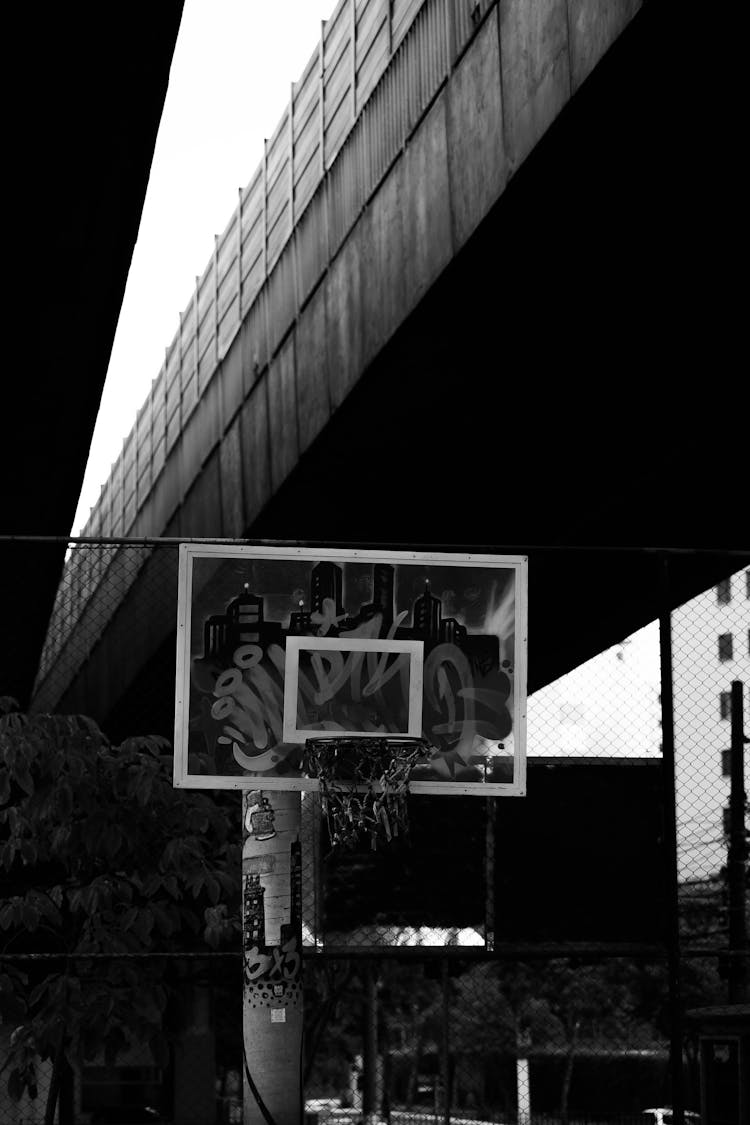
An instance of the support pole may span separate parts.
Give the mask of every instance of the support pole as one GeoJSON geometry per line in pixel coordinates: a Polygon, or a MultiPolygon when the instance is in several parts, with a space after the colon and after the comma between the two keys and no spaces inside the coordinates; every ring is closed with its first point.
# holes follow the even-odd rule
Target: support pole
{"type": "Polygon", "coordinates": [[[441,1069],[441,1081],[443,1094],[442,1119],[442,1125],[450,1125],[451,1117],[450,1032],[450,992],[448,958],[441,958],[442,1012],[441,1069]]]}
{"type": "Polygon", "coordinates": [[[526,1048],[519,1045],[516,1061],[517,1114],[518,1125],[530,1125],[530,1087],[528,1057],[520,1052],[526,1048]]]}
{"type": "Polygon", "coordinates": [[[746,864],[747,846],[745,828],[744,750],[745,742],[743,719],[743,683],[734,680],[731,686],[730,814],[727,872],[729,939],[728,999],[730,1004],[747,1002],[750,998],[749,977],[750,970],[746,913],[746,864]]]}
{"type": "Polygon", "coordinates": [[[378,1020],[377,981],[373,962],[367,961],[365,968],[365,995],[363,1061],[363,1119],[366,1125],[375,1125],[379,1118],[378,1093],[378,1047],[377,1028],[378,1020]]]}
{"type": "Polygon", "coordinates": [[[683,1056],[683,1021],[681,991],[681,970],[679,920],[675,756],[671,612],[668,555],[660,556],[660,607],[659,620],[662,748],[664,790],[664,835],[667,894],[667,933],[670,1022],[670,1062],[673,1116],[674,1125],[684,1125],[683,1056]]]}
{"type": "Polygon", "coordinates": [[[243,999],[244,1075],[243,1125],[300,1125],[303,1119],[302,1062],[303,995],[302,990],[300,798],[299,792],[252,792],[243,795],[243,999]]]}

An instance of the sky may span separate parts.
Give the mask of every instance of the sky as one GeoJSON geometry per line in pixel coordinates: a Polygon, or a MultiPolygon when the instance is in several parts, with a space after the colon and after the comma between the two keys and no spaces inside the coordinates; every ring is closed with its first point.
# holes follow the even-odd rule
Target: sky
{"type": "Polygon", "coordinates": [[[527,707],[527,742],[529,756],[622,756],[655,757],[660,755],[661,737],[659,697],[660,679],[658,622],[652,623],[529,696],[527,707]]]}
{"type": "Polygon", "coordinates": [[[80,534],[152,384],[177,329],[180,314],[190,302],[195,284],[213,253],[214,236],[223,232],[237,203],[238,189],[247,185],[262,159],[264,138],[271,136],[289,102],[291,83],[299,77],[319,42],[322,20],[331,16],[337,0],[185,0],[144,207],[77,510],[70,534],[80,534]]]}

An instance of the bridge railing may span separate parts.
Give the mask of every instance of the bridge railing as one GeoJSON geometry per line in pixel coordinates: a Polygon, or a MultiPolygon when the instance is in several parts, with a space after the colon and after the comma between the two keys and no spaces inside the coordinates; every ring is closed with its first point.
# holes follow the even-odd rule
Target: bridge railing
{"type": "MultiPolygon", "coordinates": [[[[323,27],[320,42],[298,82],[292,84],[289,104],[271,138],[266,141],[263,161],[239,196],[237,207],[222,234],[216,236],[214,252],[200,277],[153,385],[84,529],[86,535],[123,535],[131,532],[136,515],[185,424],[247,315],[258,303],[265,285],[273,288],[268,335],[271,349],[288,326],[289,310],[295,315],[370,195],[387,170],[481,20],[494,3],[465,0],[341,0],[323,27]],[[289,251],[289,263],[281,263],[284,250],[289,251]],[[302,261],[292,264],[292,249],[302,261]]],[[[258,341],[258,361],[262,368],[266,348],[258,341]]]]}
{"type": "MultiPolygon", "coordinates": [[[[180,315],[178,330],[165,352],[165,359],[81,534],[89,538],[161,533],[163,528],[138,528],[137,517],[182,433],[242,325],[247,321],[255,362],[243,374],[241,391],[245,394],[270,359],[367,202],[381,182],[495,0],[340,0],[329,20],[323,23],[319,44],[291,91],[289,104],[265,147],[264,158],[247,186],[239,192],[237,207],[222,234],[216,236],[214,253],[197,281],[192,300],[180,315]]],[[[105,552],[86,557],[73,553],[65,572],[39,674],[42,680],[111,563],[105,552]]],[[[183,479],[178,489],[185,492],[192,481],[183,479]]]]}

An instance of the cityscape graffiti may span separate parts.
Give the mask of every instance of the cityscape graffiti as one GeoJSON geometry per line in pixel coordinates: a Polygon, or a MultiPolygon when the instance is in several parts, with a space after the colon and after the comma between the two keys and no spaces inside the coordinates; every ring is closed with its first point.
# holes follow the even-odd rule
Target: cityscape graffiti
{"type": "MultiPolygon", "coordinates": [[[[514,588],[510,580],[499,589],[495,575],[481,586],[475,573],[461,602],[455,570],[435,588],[429,568],[421,567],[421,590],[415,591],[414,567],[374,562],[367,577],[361,565],[354,581],[347,582],[347,563],[305,560],[307,582],[298,574],[282,608],[277,587],[269,594],[245,581],[223,605],[193,621],[191,675],[191,738],[200,739],[219,770],[273,777],[300,773],[301,745],[284,741],[285,643],[288,636],[420,642],[423,649],[423,734],[436,749],[432,759],[420,767],[414,779],[490,780],[512,729],[514,588]],[[365,589],[370,596],[354,609],[347,608],[350,587],[359,596],[365,589]]],[[[297,679],[297,723],[300,728],[328,733],[398,733],[407,730],[410,678],[409,656],[404,652],[316,650],[301,648],[297,679]]]]}

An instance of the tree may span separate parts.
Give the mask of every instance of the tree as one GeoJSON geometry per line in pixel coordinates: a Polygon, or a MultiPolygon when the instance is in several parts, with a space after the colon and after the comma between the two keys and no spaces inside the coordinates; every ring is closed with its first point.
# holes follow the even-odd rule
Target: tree
{"type": "Polygon", "coordinates": [[[92,720],[82,716],[25,715],[13,710],[11,700],[0,703],[0,865],[7,885],[0,910],[0,962],[5,953],[5,969],[0,965],[0,1021],[15,1025],[8,1062],[10,1094],[18,1098],[25,1088],[35,1097],[37,1058],[52,1060],[52,1076],[45,1120],[52,1121],[65,1067],[103,1052],[110,1066],[121,1049],[134,1042],[149,1043],[156,1062],[166,1061],[165,1013],[170,996],[161,964],[136,962],[134,954],[204,951],[217,947],[238,933],[241,861],[240,818],[210,795],[172,788],[172,753],[167,741],[156,737],[131,738],[114,747],[92,720]],[[60,954],[53,973],[21,972],[9,954],[60,954]]]}
{"type": "MultiPolygon", "coordinates": [[[[383,964],[380,975],[381,1017],[381,1036],[387,1053],[395,1047],[393,1029],[399,1027],[401,1042],[399,1051],[406,1065],[403,1086],[404,1102],[407,1109],[411,1109],[417,1096],[420,1073],[428,1055],[436,1054],[441,1039],[443,1020],[442,995],[439,980],[424,971],[417,971],[411,962],[393,962],[383,964]],[[387,1010],[388,1019],[382,1018],[387,1010]]],[[[389,1091],[389,1098],[393,1097],[394,1091],[389,1091]]]]}
{"type": "Polygon", "coordinates": [[[515,1103],[515,1089],[499,1065],[501,1058],[516,1058],[520,1042],[530,1036],[534,1044],[545,1041],[556,1024],[538,981],[539,972],[537,967],[518,962],[480,962],[454,982],[451,1009],[451,1041],[453,1050],[462,1064],[458,1070],[461,1084],[482,1110],[489,1112],[494,1108],[487,1087],[487,1074],[490,1069],[494,1079],[495,1096],[501,1099],[501,1113],[512,1113],[515,1103]],[[492,1060],[492,1067],[488,1066],[476,1060],[492,1060]]]}
{"type": "Polygon", "coordinates": [[[320,1088],[326,1091],[332,1088],[338,1090],[346,1085],[346,1070],[356,1054],[357,1031],[342,1018],[342,1013],[352,1006],[348,1003],[354,982],[351,962],[339,962],[326,958],[319,964],[313,963],[305,974],[304,1031],[304,1057],[303,1086],[307,1087],[314,1080],[320,1088]],[[320,1049],[324,1042],[326,1051],[320,1049]]]}

